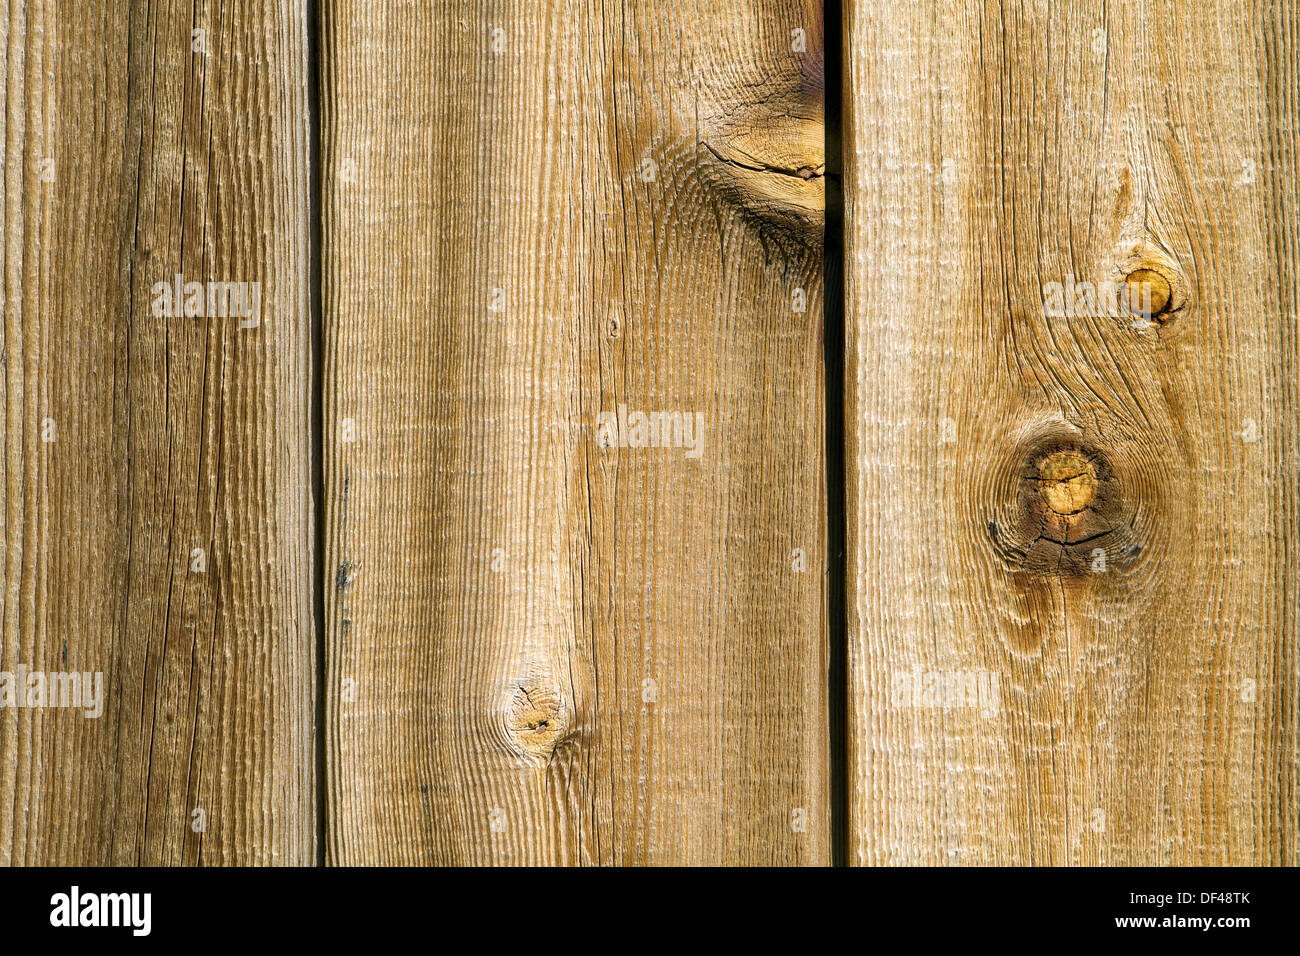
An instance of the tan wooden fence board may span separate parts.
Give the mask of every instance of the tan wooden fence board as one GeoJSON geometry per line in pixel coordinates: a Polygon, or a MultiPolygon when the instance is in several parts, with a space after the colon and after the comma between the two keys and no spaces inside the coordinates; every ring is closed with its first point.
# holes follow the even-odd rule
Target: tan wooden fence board
{"type": "Polygon", "coordinates": [[[17,864],[310,863],[313,859],[313,656],[309,383],[306,26],[301,5],[249,0],[235,4],[12,2],[0,24],[7,121],[4,141],[5,280],[0,441],[3,447],[4,524],[0,534],[2,670],[103,673],[102,716],[65,709],[0,709],[0,861],[17,864]],[[260,282],[260,325],[244,329],[240,318],[158,317],[154,283],[171,283],[179,272],[187,282],[260,282]]]}
{"type": "Polygon", "coordinates": [[[1296,10],[1290,3],[915,3],[849,3],[846,147],[850,644],[850,858],[862,863],[1296,863],[1297,523],[1296,10]],[[1170,310],[1137,328],[1130,313],[1045,317],[1045,285],[1122,278],[1143,267],[1163,275],[1170,310]]]}
{"type": "Polygon", "coordinates": [[[325,9],[325,310],[329,745],[328,851],[331,862],[550,863],[824,862],[828,861],[824,481],[821,357],[821,30],[815,6],[731,3],[398,5],[329,4],[325,9]],[[698,458],[679,448],[598,447],[598,416],[620,406],[704,416],[698,458]]]}

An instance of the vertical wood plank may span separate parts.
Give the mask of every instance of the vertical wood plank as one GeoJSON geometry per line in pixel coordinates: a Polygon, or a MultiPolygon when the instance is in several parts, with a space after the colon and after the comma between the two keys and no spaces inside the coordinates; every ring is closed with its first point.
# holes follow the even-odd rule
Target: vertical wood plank
{"type": "Polygon", "coordinates": [[[821,249],[824,197],[821,31],[818,4],[789,2],[501,3],[324,5],[323,83],[325,401],[327,542],[328,854],[331,863],[824,863],[829,861],[821,249]],[[634,412],[680,412],[694,447],[633,447],[639,436],[600,417],[634,412]]]}
{"type": "Polygon", "coordinates": [[[83,708],[0,707],[0,862],[8,864],[306,864],[314,858],[312,566],[305,4],[283,0],[127,3],[15,2],[0,8],[0,75],[7,109],[3,138],[4,321],[0,355],[0,421],[4,498],[0,548],[0,670],[102,674],[101,715],[87,718],[83,708]],[[204,285],[201,315],[166,317],[156,284],[171,285],[176,275],[204,285]],[[260,283],[256,309],[248,286],[247,317],[208,315],[211,282],[260,283]]]}
{"type": "Polygon", "coordinates": [[[1293,864],[1297,863],[1298,414],[1297,393],[1297,10],[1294,3],[1223,0],[1198,5],[1093,0],[875,4],[847,3],[846,206],[850,704],[850,857],[860,863],[1293,864]],[[1125,283],[1135,273],[1155,288],[1149,308],[1080,303],[1082,284],[1125,283]]]}

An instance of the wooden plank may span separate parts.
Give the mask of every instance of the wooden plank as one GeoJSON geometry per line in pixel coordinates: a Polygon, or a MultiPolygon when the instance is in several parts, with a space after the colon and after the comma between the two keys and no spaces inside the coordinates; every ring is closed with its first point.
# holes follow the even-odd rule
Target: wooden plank
{"type": "Polygon", "coordinates": [[[0,355],[4,503],[0,547],[0,670],[87,673],[95,708],[0,708],[0,862],[8,864],[304,864],[314,859],[312,574],[305,5],[284,0],[162,3],[11,2],[0,12],[0,74],[7,110],[3,141],[4,321],[0,355]],[[210,282],[261,283],[257,309],[248,285],[248,317],[166,317],[157,284],[170,285],[177,274],[204,285],[203,312],[210,282]]]}
{"type": "Polygon", "coordinates": [[[1291,2],[1133,3],[1096,0],[878,4],[847,3],[846,206],[850,709],[850,858],[860,863],[1293,864],[1297,863],[1298,414],[1297,393],[1297,7],[1291,2]],[[1118,307],[1049,317],[1050,282],[1103,284],[1146,269],[1157,285],[1152,319],[1118,307]]]}
{"type": "Polygon", "coordinates": [[[823,863],[829,861],[821,249],[823,146],[820,12],[815,4],[729,2],[356,4],[335,1],[323,13],[324,308],[327,545],[328,857],[331,863],[823,863]],[[701,422],[681,447],[635,447],[607,440],[640,436],[599,426],[626,405],[627,414],[672,411],[701,422]]]}

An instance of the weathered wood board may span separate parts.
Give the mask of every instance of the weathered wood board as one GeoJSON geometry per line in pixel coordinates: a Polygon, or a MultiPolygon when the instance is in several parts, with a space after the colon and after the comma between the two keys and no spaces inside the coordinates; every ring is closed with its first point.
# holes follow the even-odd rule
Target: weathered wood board
{"type": "Polygon", "coordinates": [[[35,864],[411,864],[829,864],[837,855],[837,765],[846,772],[848,861],[863,864],[1297,864],[1299,860],[1300,284],[1297,267],[1300,9],[1273,0],[911,0],[844,3],[845,242],[844,476],[826,392],[840,368],[827,333],[823,10],[807,0],[376,2],[253,0],[192,5],[40,0],[1,7],[3,307],[0,346],[0,864],[35,864]],[[835,555],[841,493],[847,522],[848,752],[835,751],[835,555]],[[319,212],[321,336],[313,356],[311,223],[319,212]],[[319,106],[322,147],[313,209],[310,115],[319,106]]]}
{"type": "Polygon", "coordinates": [[[6,3],[0,13],[0,75],[7,112],[3,138],[4,285],[0,375],[3,518],[0,527],[0,671],[23,676],[24,691],[53,683],[52,673],[91,675],[59,698],[89,707],[0,707],[0,864],[304,864],[314,861],[313,699],[314,673],[308,254],[308,119],[305,5],[277,0],[204,3],[48,2],[6,3]],[[164,292],[183,275],[178,317],[168,317],[164,292]],[[257,283],[234,305],[224,282],[257,283]]]}
{"type": "Polygon", "coordinates": [[[1293,2],[954,2],[846,3],[845,159],[850,711],[850,860],[870,864],[1297,864],[1297,608],[1300,586],[1297,223],[1300,19],[1293,2]],[[1086,301],[1136,273],[1155,288],[1148,309],[1086,301]]]}
{"type": "Polygon", "coordinates": [[[323,276],[328,745],[327,855],[330,863],[829,863],[821,242],[824,188],[820,9],[814,3],[665,2],[323,5],[323,276]],[[677,413],[686,431],[640,431],[638,414],[677,413]]]}

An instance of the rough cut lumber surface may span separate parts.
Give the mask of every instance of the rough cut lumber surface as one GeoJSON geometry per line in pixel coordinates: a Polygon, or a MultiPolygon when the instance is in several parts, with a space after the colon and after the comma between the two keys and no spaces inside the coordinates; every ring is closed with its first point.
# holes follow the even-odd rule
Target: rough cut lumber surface
{"type": "Polygon", "coordinates": [[[333,863],[824,863],[829,861],[821,255],[823,168],[821,28],[816,4],[717,2],[324,5],[323,16],[324,315],[327,554],[328,858],[333,863]],[[698,458],[683,448],[601,446],[599,414],[674,410],[704,420],[698,458]]]}
{"type": "Polygon", "coordinates": [[[7,111],[3,137],[4,284],[0,376],[3,517],[0,526],[0,670],[102,672],[105,701],[97,720],[68,709],[0,709],[0,864],[166,864],[309,863],[314,859],[312,602],[305,12],[301,4],[263,0],[222,3],[67,2],[7,2],[0,11],[0,79],[7,111]],[[153,286],[179,273],[188,281],[260,282],[260,324],[243,328],[240,318],[157,318],[153,286]]]}
{"type": "Polygon", "coordinates": [[[869,2],[846,4],[846,215],[850,702],[850,859],[860,863],[1297,864],[1297,605],[1300,484],[1296,154],[1300,111],[1300,10],[1291,2],[869,2]],[[1097,283],[1146,269],[1161,276],[1149,324],[1130,314],[1044,316],[1044,285],[1068,280],[1097,283]]]}

